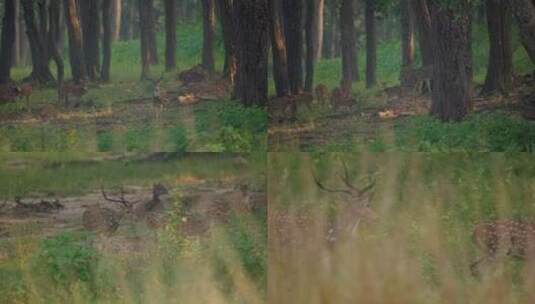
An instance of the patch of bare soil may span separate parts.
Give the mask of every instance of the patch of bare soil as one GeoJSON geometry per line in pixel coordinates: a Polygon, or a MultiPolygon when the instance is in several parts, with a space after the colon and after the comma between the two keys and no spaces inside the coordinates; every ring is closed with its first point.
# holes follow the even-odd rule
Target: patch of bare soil
{"type": "MultiPolygon", "coordinates": [[[[168,222],[169,216],[180,216],[180,223],[174,228],[186,236],[201,236],[208,232],[210,228],[227,222],[232,214],[248,214],[260,208],[266,208],[267,201],[263,191],[256,191],[244,185],[232,184],[212,184],[202,180],[198,180],[194,183],[185,184],[180,192],[182,203],[178,211],[173,201],[174,192],[161,197],[161,206],[157,206],[148,216],[143,215],[143,221],[137,213],[140,208],[134,207],[134,214],[125,214],[122,218],[116,231],[109,234],[99,234],[95,245],[102,250],[113,252],[124,253],[139,251],[140,247],[151,241],[150,232],[159,229],[168,222]],[[161,221],[155,226],[153,220],[161,221]]],[[[80,231],[84,229],[83,220],[84,211],[95,206],[99,206],[111,209],[118,213],[125,212],[120,204],[105,200],[100,191],[93,191],[80,196],[57,198],[28,198],[5,202],[0,209],[0,239],[11,239],[28,236],[49,237],[65,231],[80,231]]],[[[123,187],[125,200],[143,205],[152,199],[152,188],[133,186],[123,187]]],[[[110,191],[109,198],[115,198],[120,197],[120,191],[110,191]]]]}

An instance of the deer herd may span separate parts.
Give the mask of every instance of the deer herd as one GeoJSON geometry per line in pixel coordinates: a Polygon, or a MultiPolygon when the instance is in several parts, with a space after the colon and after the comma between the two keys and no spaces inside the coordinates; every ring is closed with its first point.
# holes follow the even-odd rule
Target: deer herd
{"type": "MultiPolygon", "coordinates": [[[[338,201],[343,207],[336,212],[336,216],[323,226],[322,233],[307,230],[322,220],[316,217],[307,215],[296,215],[285,212],[272,211],[270,215],[271,231],[274,235],[271,237],[279,248],[287,248],[292,246],[303,247],[303,241],[291,239],[292,230],[309,231],[309,233],[297,234],[301,237],[312,237],[317,242],[324,243],[323,247],[327,249],[327,254],[322,258],[329,261],[326,269],[333,270],[332,251],[338,245],[348,242],[358,241],[359,225],[377,225],[381,220],[381,216],[371,207],[371,199],[375,184],[374,180],[362,188],[356,186],[351,183],[346,165],[344,163],[344,173],[340,175],[341,187],[329,187],[313,174],[314,182],[318,189],[326,193],[338,196],[338,201]]],[[[479,222],[475,225],[471,234],[473,244],[479,253],[480,257],[471,263],[468,268],[473,276],[479,276],[482,270],[486,270],[507,258],[519,259],[528,262],[535,262],[535,222],[524,220],[495,220],[479,222]]],[[[309,238],[305,242],[312,240],[309,238]]]]}

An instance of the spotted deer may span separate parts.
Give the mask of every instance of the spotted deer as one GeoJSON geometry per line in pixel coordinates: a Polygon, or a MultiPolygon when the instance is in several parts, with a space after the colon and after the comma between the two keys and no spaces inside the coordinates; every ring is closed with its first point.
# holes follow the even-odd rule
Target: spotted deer
{"type": "Polygon", "coordinates": [[[331,104],[334,109],[335,110],[339,110],[340,108],[344,108],[351,109],[355,104],[355,100],[351,95],[351,93],[343,91],[345,90],[343,89],[338,87],[334,89],[333,90],[331,96],[331,104]]]}
{"type": "Polygon", "coordinates": [[[327,86],[323,84],[320,84],[316,86],[315,91],[315,97],[317,101],[321,104],[324,104],[328,103],[330,96],[329,90],[327,86]]]}
{"type": "Polygon", "coordinates": [[[136,219],[145,221],[150,228],[158,228],[160,219],[156,213],[161,213],[163,206],[161,196],[169,193],[166,187],[159,183],[153,185],[152,190],[152,199],[146,202],[130,201],[125,198],[125,192],[123,187],[121,187],[119,196],[114,198],[109,195],[101,187],[101,194],[105,200],[112,203],[119,204],[120,210],[100,206],[99,204],[84,206],[86,209],[82,216],[82,223],[85,229],[100,233],[113,234],[118,228],[122,219],[126,216],[132,216],[136,219]]]}
{"type": "Polygon", "coordinates": [[[431,92],[432,79],[433,75],[433,65],[429,65],[421,68],[415,68],[409,67],[403,68],[401,72],[400,81],[403,93],[407,94],[408,93],[419,95],[425,94],[431,92]]]}
{"type": "Polygon", "coordinates": [[[470,267],[472,274],[477,275],[481,264],[486,263],[493,262],[499,258],[504,256],[522,259],[535,258],[535,222],[531,222],[512,220],[499,220],[497,221],[483,222],[475,226],[472,237],[477,247],[483,252],[483,256],[471,264],[470,267]]]}
{"type": "Polygon", "coordinates": [[[78,103],[80,103],[81,98],[86,94],[88,93],[88,90],[85,84],[79,84],[72,83],[68,84],[64,84],[62,85],[60,91],[59,89],[60,95],[60,101],[64,99],[64,103],[65,107],[67,107],[71,106],[69,100],[69,96],[74,97],[76,98],[78,103]]]}
{"type": "Polygon", "coordinates": [[[24,98],[26,102],[26,108],[28,112],[31,112],[31,96],[33,92],[33,88],[31,84],[30,83],[26,83],[19,86],[15,87],[15,91],[18,98],[24,98]]]}

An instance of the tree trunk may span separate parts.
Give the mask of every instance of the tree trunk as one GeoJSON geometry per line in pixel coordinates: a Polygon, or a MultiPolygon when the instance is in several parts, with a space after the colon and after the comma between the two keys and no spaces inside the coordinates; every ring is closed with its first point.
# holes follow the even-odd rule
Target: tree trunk
{"type": "Polygon", "coordinates": [[[415,15],[415,19],[419,34],[419,46],[421,51],[422,61],[422,66],[428,66],[433,64],[433,55],[431,31],[431,18],[428,6],[426,0],[410,0],[413,11],[415,15]]]}
{"type": "Polygon", "coordinates": [[[435,117],[444,121],[460,121],[466,116],[470,108],[471,96],[471,73],[470,60],[471,56],[469,39],[470,19],[467,14],[442,7],[438,4],[433,2],[429,6],[431,14],[432,26],[432,40],[434,60],[433,71],[432,105],[431,114],[435,117]]]}
{"type": "Polygon", "coordinates": [[[288,64],[286,44],[282,26],[282,11],[281,0],[269,0],[269,3],[271,11],[271,37],[273,61],[273,72],[274,80],[277,96],[280,97],[288,95],[289,93],[288,64]]]}
{"type": "Polygon", "coordinates": [[[122,14],[122,0],[113,0],[112,5],[113,26],[112,29],[112,41],[116,41],[119,39],[120,35],[121,28],[122,14]]]}
{"type": "Polygon", "coordinates": [[[173,71],[176,67],[176,0],[165,0],[165,17],[166,39],[166,71],[173,71]]]}
{"type": "Polygon", "coordinates": [[[327,4],[329,13],[329,17],[326,28],[324,32],[324,39],[325,43],[323,45],[323,57],[326,59],[330,59],[334,57],[335,49],[334,51],[335,45],[335,41],[337,40],[337,36],[338,14],[338,0],[331,0],[326,2],[327,4]]]}
{"type": "Polygon", "coordinates": [[[202,65],[206,70],[211,71],[215,70],[214,52],[214,48],[213,46],[214,42],[215,24],[215,11],[214,0],[202,0],[203,24],[203,38],[202,61],[202,65]]]}
{"type": "Polygon", "coordinates": [[[535,63],[535,0],[511,0],[511,3],[513,11],[520,29],[521,37],[522,42],[532,62],[535,63]]]}
{"type": "Polygon", "coordinates": [[[136,5],[132,2],[136,0],[124,0],[122,9],[123,13],[121,18],[121,22],[120,39],[123,41],[128,41],[132,39],[133,34],[134,20],[134,10],[136,5]]]}
{"type": "Polygon", "coordinates": [[[375,9],[375,5],[374,0],[366,0],[365,16],[366,38],[366,84],[368,89],[376,85],[376,81],[377,55],[377,34],[376,30],[375,9]]]}
{"type": "Polygon", "coordinates": [[[315,19],[317,19],[316,0],[305,0],[306,6],[305,29],[306,51],[306,67],[305,90],[307,92],[312,93],[313,89],[314,81],[314,68],[316,55],[315,42],[316,37],[315,26],[315,19]]]}
{"type": "Polygon", "coordinates": [[[149,47],[150,37],[150,27],[152,27],[151,22],[150,24],[151,19],[149,15],[153,14],[152,13],[152,0],[138,0],[139,16],[140,34],[141,66],[142,64],[141,80],[150,79],[150,73],[151,55],[149,47]]]}
{"type": "Polygon", "coordinates": [[[357,59],[355,58],[356,52],[356,38],[354,22],[354,0],[342,0],[340,8],[341,30],[342,61],[342,77],[341,88],[345,94],[349,94],[352,89],[352,85],[354,78],[354,63],[357,59]]]}
{"type": "Polygon", "coordinates": [[[21,49],[22,44],[21,33],[20,10],[20,1],[15,0],[14,3],[14,7],[15,29],[15,37],[13,55],[13,66],[16,66],[21,65],[22,61],[22,47],[21,49]]]}
{"type": "Polygon", "coordinates": [[[47,54],[47,45],[40,33],[35,22],[34,4],[34,0],[22,0],[22,2],[26,27],[26,32],[29,41],[32,59],[32,72],[29,78],[41,83],[47,83],[54,80],[49,68],[47,54]]]}
{"type": "Polygon", "coordinates": [[[303,0],[295,0],[291,1],[283,1],[283,10],[287,51],[288,65],[288,74],[291,94],[301,94],[303,90],[303,56],[304,52],[303,47],[303,13],[304,11],[303,0]]]}
{"type": "Polygon", "coordinates": [[[313,22],[313,30],[314,38],[313,42],[314,48],[314,58],[317,62],[317,60],[321,59],[322,55],[323,40],[324,34],[324,14],[325,0],[314,0],[314,13],[315,11],[313,22]]]}
{"type": "Polygon", "coordinates": [[[225,49],[225,53],[224,74],[226,78],[230,80],[232,86],[234,86],[236,77],[236,63],[235,40],[234,36],[233,7],[232,0],[216,0],[219,7],[221,27],[222,27],[224,47],[225,49]]]}
{"type": "Polygon", "coordinates": [[[59,50],[58,43],[58,35],[60,30],[61,12],[61,0],[50,0],[49,13],[49,23],[48,42],[50,54],[56,65],[57,73],[57,83],[58,105],[62,98],[62,92],[64,76],[64,64],[63,59],[59,50]]]}
{"type": "Polygon", "coordinates": [[[112,24],[112,0],[102,0],[102,15],[103,35],[102,39],[103,53],[103,58],[101,74],[101,79],[106,82],[110,80],[110,69],[112,53],[112,41],[113,37],[112,24]]]}
{"type": "Polygon", "coordinates": [[[99,0],[86,0],[82,1],[79,1],[82,25],[83,41],[86,69],[88,76],[91,80],[96,80],[99,74],[100,66],[100,34],[101,26],[100,21],[99,0]]]}
{"type": "Polygon", "coordinates": [[[3,58],[0,62],[0,84],[5,84],[11,80],[10,74],[12,65],[13,65],[14,55],[15,31],[15,12],[16,14],[15,5],[15,0],[6,0],[4,4],[4,14],[2,24],[2,30],[0,50],[0,58],[3,58]]]}
{"type": "Polygon", "coordinates": [[[67,26],[69,41],[69,53],[71,72],[74,82],[79,83],[87,77],[84,61],[84,55],[81,26],[77,6],[76,0],[64,0],[64,9],[67,26]]]}
{"type": "Polygon", "coordinates": [[[512,15],[510,2],[506,0],[487,0],[486,4],[487,8],[487,18],[490,46],[490,52],[489,61],[485,83],[483,89],[483,93],[486,94],[497,91],[506,95],[510,90],[512,85],[513,70],[512,51],[512,37],[511,33],[512,27],[512,15]]]}
{"type": "Polygon", "coordinates": [[[237,67],[238,73],[236,84],[239,87],[235,90],[238,94],[237,96],[245,106],[257,105],[262,106],[266,104],[268,96],[268,60],[270,11],[266,0],[250,0],[248,1],[234,1],[234,10],[236,14],[235,20],[236,24],[237,67]]]}
{"type": "Polygon", "coordinates": [[[414,16],[413,12],[410,7],[409,2],[410,0],[401,0],[400,5],[400,15],[401,31],[402,67],[412,67],[414,62],[414,16]]]}
{"type": "Polygon", "coordinates": [[[156,22],[154,14],[154,0],[149,0],[149,3],[146,8],[148,10],[147,14],[148,36],[148,41],[149,45],[148,46],[150,55],[150,63],[154,65],[158,64],[159,62],[158,52],[157,48],[156,33],[155,28],[156,22]]]}

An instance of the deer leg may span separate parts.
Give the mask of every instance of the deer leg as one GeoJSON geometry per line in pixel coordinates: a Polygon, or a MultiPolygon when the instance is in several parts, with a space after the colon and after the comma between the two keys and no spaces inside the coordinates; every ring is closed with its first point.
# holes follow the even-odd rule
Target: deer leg
{"type": "Polygon", "coordinates": [[[27,96],[26,99],[26,105],[28,113],[31,113],[30,98],[30,96],[27,96]]]}

